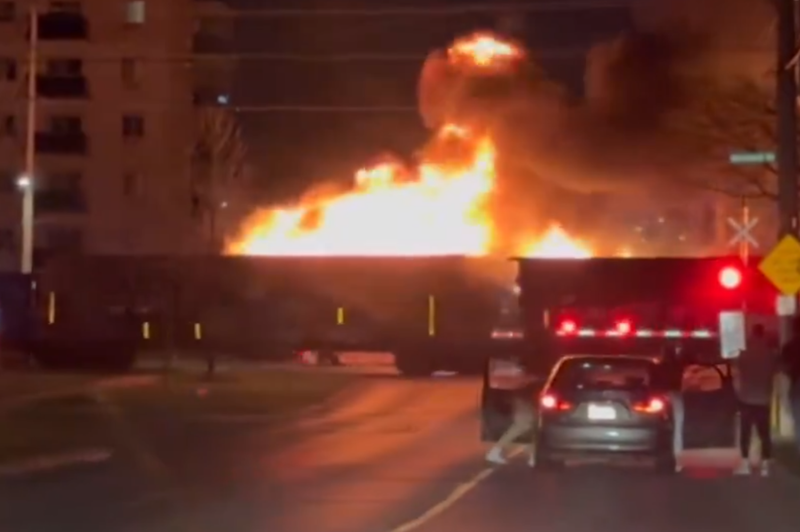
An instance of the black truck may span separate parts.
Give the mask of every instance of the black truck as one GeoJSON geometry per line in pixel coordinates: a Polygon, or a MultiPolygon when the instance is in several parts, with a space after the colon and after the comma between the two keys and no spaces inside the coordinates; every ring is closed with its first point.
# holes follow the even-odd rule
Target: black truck
{"type": "Polygon", "coordinates": [[[507,260],[455,257],[389,258],[337,257],[316,258],[302,257],[78,257],[50,261],[36,276],[40,316],[55,314],[40,322],[39,345],[54,353],[58,344],[76,346],[55,358],[63,362],[80,356],[82,346],[96,346],[84,351],[120,367],[132,363],[130,344],[140,349],[172,349],[229,354],[271,360],[284,359],[302,351],[315,351],[334,358],[344,351],[393,352],[397,368],[406,375],[425,375],[440,369],[480,373],[486,356],[501,351],[513,351],[521,346],[514,291],[514,264],[507,260]],[[135,331],[136,341],[132,343],[130,331],[135,331]],[[118,350],[112,348],[116,336],[118,350]]]}

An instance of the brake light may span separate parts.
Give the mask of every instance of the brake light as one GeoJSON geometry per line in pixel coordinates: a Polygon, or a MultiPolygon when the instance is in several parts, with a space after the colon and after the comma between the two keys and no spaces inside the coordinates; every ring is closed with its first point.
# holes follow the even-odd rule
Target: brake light
{"type": "Polygon", "coordinates": [[[666,408],[666,404],[664,400],[656,397],[657,398],[652,398],[648,401],[640,403],[635,404],[633,408],[638,412],[650,414],[658,414],[663,412],[666,408]]]}
{"type": "Polygon", "coordinates": [[[559,401],[555,395],[551,393],[545,393],[540,398],[540,405],[542,409],[547,410],[569,410],[572,406],[571,404],[565,401],[559,401]]]}
{"type": "Polygon", "coordinates": [[[742,282],[742,273],[737,267],[729,266],[722,269],[719,274],[718,279],[721,286],[726,289],[732,290],[738,288],[742,282]]]}
{"type": "Polygon", "coordinates": [[[571,320],[566,320],[560,323],[559,332],[562,334],[570,334],[575,333],[577,329],[577,323],[571,320]]]}
{"type": "Polygon", "coordinates": [[[623,320],[616,323],[616,332],[620,335],[625,335],[630,334],[632,330],[632,326],[630,321],[626,320],[623,320]]]}
{"type": "Polygon", "coordinates": [[[540,402],[541,407],[545,409],[554,409],[557,405],[557,400],[554,395],[546,394],[541,397],[540,402]]]}

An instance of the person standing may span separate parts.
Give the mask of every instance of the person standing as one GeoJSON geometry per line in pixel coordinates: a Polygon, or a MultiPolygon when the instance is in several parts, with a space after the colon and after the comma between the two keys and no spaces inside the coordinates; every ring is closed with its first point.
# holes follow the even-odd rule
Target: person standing
{"type": "Polygon", "coordinates": [[[779,366],[777,351],[768,341],[764,325],[756,323],[752,328],[745,348],[734,362],[737,371],[735,377],[735,386],[739,402],[740,418],[740,442],[741,462],[734,474],[745,475],[751,474],[750,452],[753,428],[755,429],[761,444],[760,472],[763,477],[769,475],[772,452],[772,440],[770,418],[774,382],[779,366]]]}
{"type": "Polygon", "coordinates": [[[686,365],[681,346],[670,346],[665,349],[657,371],[657,388],[666,392],[669,398],[673,422],[672,444],[676,467],[676,471],[680,471],[682,467],[679,461],[684,445],[684,438],[685,411],[682,391],[683,385],[683,377],[686,365]]]}
{"type": "Polygon", "coordinates": [[[794,429],[794,436],[797,452],[800,453],[800,316],[793,321],[793,334],[791,339],[782,349],[781,356],[783,369],[789,380],[789,403],[794,429]]]}

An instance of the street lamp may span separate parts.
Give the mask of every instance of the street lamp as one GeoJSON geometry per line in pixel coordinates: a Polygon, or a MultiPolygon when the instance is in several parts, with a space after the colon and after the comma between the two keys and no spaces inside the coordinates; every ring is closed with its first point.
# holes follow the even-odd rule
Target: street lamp
{"type": "Polygon", "coordinates": [[[23,175],[18,178],[17,183],[18,188],[22,191],[22,214],[21,218],[22,230],[21,271],[25,274],[31,274],[33,267],[33,258],[34,204],[34,198],[35,192],[33,179],[27,175],[23,175]]]}
{"type": "Polygon", "coordinates": [[[20,177],[17,184],[23,192],[22,211],[22,233],[21,270],[24,275],[32,273],[33,265],[34,226],[35,164],[35,146],[36,114],[38,46],[38,15],[35,8],[31,8],[29,16],[30,20],[27,91],[27,114],[25,156],[25,174],[20,177]]]}

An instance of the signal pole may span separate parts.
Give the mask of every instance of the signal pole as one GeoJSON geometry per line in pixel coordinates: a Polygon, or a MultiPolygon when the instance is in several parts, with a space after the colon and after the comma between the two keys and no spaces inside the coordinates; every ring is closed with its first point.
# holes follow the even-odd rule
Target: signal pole
{"type": "Polygon", "coordinates": [[[21,272],[29,275],[33,269],[34,226],[35,223],[34,202],[36,184],[35,165],[35,156],[36,148],[35,144],[37,100],[38,30],[38,15],[35,7],[31,7],[29,17],[29,42],[28,61],[26,138],[25,149],[25,173],[20,180],[19,185],[23,192],[22,209],[22,235],[21,258],[21,272]]]}

